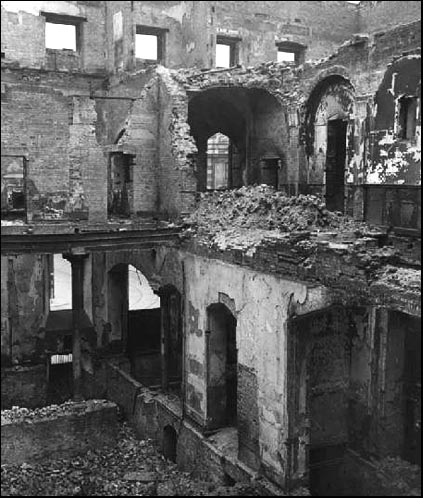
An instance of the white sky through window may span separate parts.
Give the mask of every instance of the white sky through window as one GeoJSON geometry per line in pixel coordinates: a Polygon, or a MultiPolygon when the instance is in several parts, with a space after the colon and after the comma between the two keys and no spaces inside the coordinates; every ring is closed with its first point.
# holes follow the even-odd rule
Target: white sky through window
{"type": "Polygon", "coordinates": [[[230,67],[230,51],[231,47],[229,45],[221,44],[216,44],[216,67],[230,67]]]}
{"type": "Polygon", "coordinates": [[[158,38],[156,35],[136,34],[136,45],[135,49],[136,53],[136,58],[143,59],[154,60],[158,60],[158,38]]]}
{"type": "Polygon", "coordinates": [[[290,52],[280,51],[279,49],[277,56],[277,62],[295,62],[295,54],[294,52],[290,52]]]}
{"type": "Polygon", "coordinates": [[[76,26],[67,24],[59,24],[46,22],[45,29],[45,34],[46,48],[55,49],[68,49],[76,51],[76,26]]]}

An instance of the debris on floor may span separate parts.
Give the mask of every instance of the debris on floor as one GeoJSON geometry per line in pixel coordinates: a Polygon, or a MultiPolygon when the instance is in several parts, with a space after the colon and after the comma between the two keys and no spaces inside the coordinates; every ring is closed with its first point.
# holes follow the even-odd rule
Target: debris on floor
{"type": "Polygon", "coordinates": [[[16,467],[2,463],[1,474],[1,496],[7,496],[259,496],[250,486],[239,484],[232,486],[222,486],[194,479],[190,473],[179,471],[175,464],[165,459],[151,440],[137,440],[132,429],[124,423],[120,429],[119,441],[116,447],[105,447],[99,450],[89,451],[84,455],[65,460],[47,460],[38,464],[23,464],[16,467]]]}

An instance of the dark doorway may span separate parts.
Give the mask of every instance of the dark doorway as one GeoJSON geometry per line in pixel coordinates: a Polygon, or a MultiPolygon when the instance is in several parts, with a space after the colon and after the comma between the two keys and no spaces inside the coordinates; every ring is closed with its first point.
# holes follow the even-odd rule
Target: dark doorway
{"type": "Polygon", "coordinates": [[[222,304],[217,304],[209,307],[208,313],[209,323],[208,356],[208,419],[208,429],[215,429],[227,426],[235,426],[237,422],[237,372],[236,319],[230,311],[222,304]]]}
{"type": "Polygon", "coordinates": [[[278,158],[265,158],[260,161],[261,169],[261,183],[266,184],[275,188],[278,189],[278,175],[280,159],[278,158]]]}
{"type": "Polygon", "coordinates": [[[327,152],[326,161],[326,204],[328,209],[332,211],[337,211],[344,212],[344,194],[345,173],[346,151],[346,142],[347,122],[343,120],[328,120],[327,152]]]}
{"type": "Polygon", "coordinates": [[[165,426],[163,433],[163,453],[164,457],[171,461],[176,463],[177,455],[177,434],[175,429],[171,426],[165,426]]]}

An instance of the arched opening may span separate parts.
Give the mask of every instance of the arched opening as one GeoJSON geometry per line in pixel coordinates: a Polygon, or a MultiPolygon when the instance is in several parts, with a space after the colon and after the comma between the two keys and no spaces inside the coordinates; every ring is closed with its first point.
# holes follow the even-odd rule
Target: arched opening
{"type": "Polygon", "coordinates": [[[176,463],[177,455],[177,446],[178,438],[176,430],[171,426],[169,425],[164,427],[163,434],[163,444],[162,449],[164,457],[169,460],[176,463]]]}
{"type": "Polygon", "coordinates": [[[327,209],[334,211],[345,212],[345,180],[346,176],[347,152],[353,133],[354,90],[350,82],[340,75],[332,75],[319,82],[312,92],[307,103],[306,128],[306,151],[308,158],[308,168],[307,177],[308,189],[310,193],[323,194],[325,198],[327,209]]]}
{"type": "MultiPolygon", "coordinates": [[[[61,403],[71,398],[73,394],[72,336],[72,272],[71,263],[60,254],[48,255],[50,284],[50,296],[49,303],[50,311],[46,323],[46,342],[47,348],[51,353],[48,357],[48,392],[47,397],[49,403],[61,403]]],[[[85,315],[81,318],[86,326],[85,315]]]]}
{"type": "Polygon", "coordinates": [[[230,167],[229,163],[230,159],[230,153],[231,143],[229,138],[221,133],[217,133],[208,139],[207,144],[207,190],[218,190],[227,189],[232,183],[229,177],[230,167]]]}
{"type": "Polygon", "coordinates": [[[207,353],[208,367],[207,404],[207,429],[211,430],[229,426],[237,425],[237,355],[236,332],[237,320],[224,304],[213,304],[208,309],[207,353]]]}
{"type": "Polygon", "coordinates": [[[195,139],[198,151],[197,158],[197,189],[201,191],[229,188],[238,188],[244,185],[269,182],[276,187],[287,182],[287,176],[284,157],[284,149],[287,138],[286,122],[282,113],[282,109],[275,97],[265,90],[234,87],[209,89],[193,94],[189,102],[188,119],[192,135],[195,139]],[[268,174],[271,168],[281,170],[276,181],[274,172],[268,174]]]}
{"type": "Polygon", "coordinates": [[[131,374],[139,381],[146,385],[160,385],[160,379],[160,299],[153,291],[144,275],[135,266],[124,264],[118,264],[109,271],[108,282],[108,321],[111,335],[104,341],[113,349],[126,351],[131,362],[131,374]]]}

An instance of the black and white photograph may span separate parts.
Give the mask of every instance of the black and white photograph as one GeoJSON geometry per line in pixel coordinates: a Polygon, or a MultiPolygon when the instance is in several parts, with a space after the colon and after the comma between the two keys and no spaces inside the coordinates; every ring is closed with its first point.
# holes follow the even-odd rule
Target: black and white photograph
{"type": "Polygon", "coordinates": [[[1,1],[1,496],[421,496],[421,1],[229,1],[10,1],[1,1]]]}

